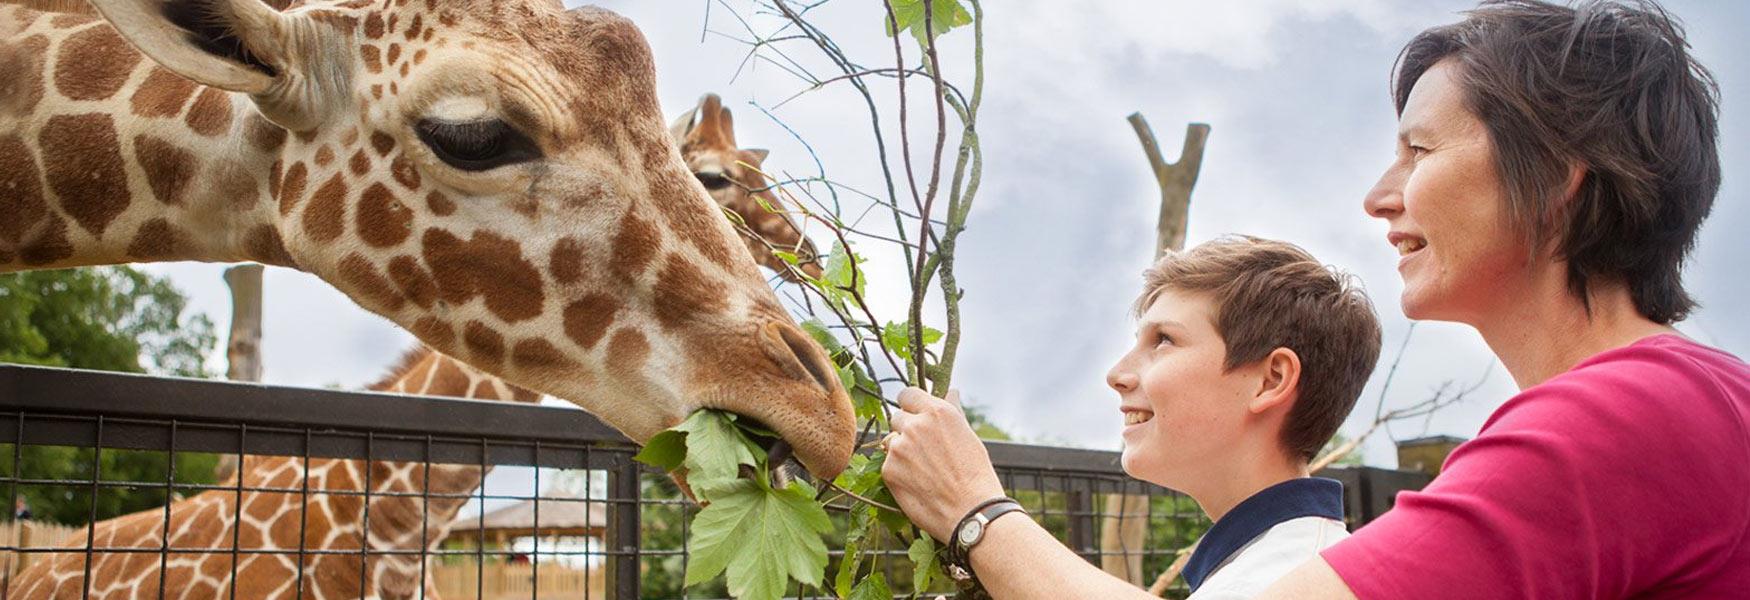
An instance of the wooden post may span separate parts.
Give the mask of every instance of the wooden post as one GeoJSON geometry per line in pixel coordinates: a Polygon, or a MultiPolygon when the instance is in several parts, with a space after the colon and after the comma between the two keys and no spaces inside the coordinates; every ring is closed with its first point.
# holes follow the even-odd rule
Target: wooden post
{"type": "Polygon", "coordinates": [[[1167,249],[1179,250],[1183,248],[1186,233],[1188,209],[1191,193],[1199,175],[1205,144],[1210,131],[1210,125],[1199,123],[1189,123],[1179,159],[1173,163],[1165,162],[1151,129],[1142,113],[1134,113],[1127,118],[1141,143],[1161,192],[1161,207],[1157,224],[1157,243],[1155,257],[1159,257],[1167,249]]]}
{"type": "MultiPolygon", "coordinates": [[[[1182,250],[1186,239],[1190,195],[1199,175],[1204,149],[1211,127],[1202,123],[1189,123],[1178,162],[1165,162],[1152,130],[1139,111],[1127,117],[1142,146],[1161,193],[1161,206],[1157,223],[1157,241],[1153,258],[1158,259],[1168,250],[1182,250]]],[[[1101,566],[1104,571],[1140,587],[1145,585],[1146,577],[1142,570],[1142,546],[1146,540],[1149,508],[1147,495],[1108,494],[1105,499],[1101,530],[1101,566]]]]}
{"type": "MultiPolygon", "coordinates": [[[[260,345],[262,332],[263,290],[263,266],[256,264],[245,264],[225,269],[224,278],[233,298],[233,310],[227,346],[227,378],[234,381],[260,382],[262,374],[262,362],[260,354],[260,345]]],[[[222,455],[214,470],[217,481],[225,481],[238,472],[238,456],[234,454],[222,455]]]]}

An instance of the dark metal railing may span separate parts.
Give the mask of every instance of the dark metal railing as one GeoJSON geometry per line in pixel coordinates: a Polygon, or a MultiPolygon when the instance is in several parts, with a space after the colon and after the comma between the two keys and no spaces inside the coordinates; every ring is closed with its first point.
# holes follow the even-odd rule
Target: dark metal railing
{"type": "MultiPolygon", "coordinates": [[[[90,507],[71,546],[49,548],[3,540],[0,552],[24,556],[83,553],[87,570],[102,554],[155,553],[163,570],[167,554],[229,554],[234,588],[239,557],[268,554],[295,556],[299,566],[318,556],[358,555],[361,582],[370,559],[406,553],[440,561],[475,560],[475,597],[483,597],[487,560],[531,559],[530,597],[538,600],[541,559],[575,555],[601,562],[607,598],[710,596],[711,590],[683,591],[678,586],[686,561],[686,520],[694,508],[679,498],[665,477],[631,460],[637,448],[621,435],[581,410],[520,404],[321,390],[0,364],[0,461],[11,461],[0,478],[13,502],[30,486],[64,490],[67,498],[89,497],[90,507]],[[371,549],[366,541],[344,550],[305,548],[301,529],[298,548],[242,548],[236,533],[225,547],[191,549],[164,543],[146,548],[94,544],[99,500],[106,493],[174,495],[208,492],[252,494],[356,496],[367,512],[372,498],[406,496],[427,503],[435,499],[532,501],[538,528],[542,505],[570,502],[604,506],[607,518],[599,547],[578,551],[543,547],[535,535],[533,552],[486,548],[484,530],[472,548],[371,549]],[[455,465],[537,467],[531,494],[488,494],[483,486],[468,494],[443,494],[430,491],[373,491],[368,480],[362,490],[311,490],[308,479],[286,486],[243,486],[243,479],[224,485],[178,481],[176,453],[202,453],[251,456],[384,461],[455,465]],[[25,448],[53,446],[90,450],[91,473],[78,477],[33,477],[21,460],[25,448]],[[164,477],[140,481],[106,479],[101,470],[103,453],[146,452],[170,456],[164,477]],[[542,496],[540,484],[542,468],[581,472],[606,482],[599,498],[586,490],[583,498],[542,496]]],[[[989,442],[988,447],[1004,484],[1040,522],[1081,555],[1097,563],[1127,562],[1152,579],[1209,525],[1194,503],[1181,494],[1124,476],[1115,452],[989,442]],[[1131,519],[1141,519],[1146,529],[1140,548],[1101,539],[1131,519]],[[1129,504],[1110,499],[1117,494],[1131,497],[1129,504]]],[[[1390,492],[1426,482],[1375,469],[1336,469],[1323,473],[1347,484],[1351,526],[1357,526],[1389,508],[1390,492]]],[[[877,562],[898,590],[909,590],[909,566],[902,548],[888,548],[877,562]]],[[[168,503],[161,509],[166,533],[172,520],[168,503]]],[[[156,578],[161,592],[168,578],[156,578]]]]}

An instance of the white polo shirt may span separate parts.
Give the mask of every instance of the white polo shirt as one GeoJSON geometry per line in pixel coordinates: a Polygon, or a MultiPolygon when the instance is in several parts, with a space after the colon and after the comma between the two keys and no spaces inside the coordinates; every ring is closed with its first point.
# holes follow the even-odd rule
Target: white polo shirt
{"type": "Polygon", "coordinates": [[[1239,504],[1207,531],[1187,564],[1184,575],[1193,592],[1187,600],[1240,600],[1254,597],[1291,571],[1349,535],[1343,522],[1343,490],[1340,482],[1322,478],[1300,478],[1283,482],[1260,491],[1239,504]]]}

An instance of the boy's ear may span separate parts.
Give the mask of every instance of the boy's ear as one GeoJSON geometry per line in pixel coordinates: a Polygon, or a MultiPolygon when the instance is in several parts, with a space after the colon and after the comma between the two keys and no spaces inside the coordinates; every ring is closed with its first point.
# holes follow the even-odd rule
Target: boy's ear
{"type": "Polygon", "coordinates": [[[159,64],[177,74],[201,84],[229,91],[256,94],[264,93],[273,85],[285,61],[289,36],[285,30],[284,17],[261,0],[90,0],[91,4],[131,43],[159,64]]]}
{"type": "Polygon", "coordinates": [[[1297,354],[1292,350],[1284,347],[1280,347],[1273,350],[1261,360],[1257,366],[1260,377],[1258,389],[1248,403],[1248,410],[1254,414],[1260,414],[1280,408],[1285,410],[1291,408],[1298,395],[1301,370],[1301,364],[1297,354]]]}

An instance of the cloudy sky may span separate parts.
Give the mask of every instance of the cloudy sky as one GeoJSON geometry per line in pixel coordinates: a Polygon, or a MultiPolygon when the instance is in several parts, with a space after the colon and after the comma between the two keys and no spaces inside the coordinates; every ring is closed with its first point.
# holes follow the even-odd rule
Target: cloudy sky
{"type": "MultiPolygon", "coordinates": [[[[1125,348],[1132,328],[1127,311],[1150,257],[1159,194],[1125,115],[1142,110],[1173,157],[1187,122],[1213,125],[1190,215],[1190,244],[1232,231],[1288,239],[1363,279],[1384,321],[1387,362],[1411,326],[1399,311],[1395,252],[1384,242],[1385,225],[1362,214],[1360,199],[1390,159],[1395,126],[1386,87],[1397,50],[1420,29],[1456,19],[1465,2],[1308,1],[1192,2],[1080,2],[1005,0],[986,3],[986,91],[980,127],[986,161],[984,184],[961,242],[960,281],[965,290],[965,337],[956,382],[970,401],[985,407],[996,423],[1028,441],[1116,449],[1121,420],[1102,374],[1125,348]]],[[[719,93],[735,111],[741,144],[771,148],[767,168],[800,176],[816,174],[804,147],[777,122],[793,128],[814,147],[832,178],[863,189],[879,190],[879,174],[862,105],[843,83],[799,97],[764,116],[755,105],[769,109],[807,86],[795,76],[758,59],[742,65],[750,35],[725,7],[734,7],[756,32],[771,33],[778,23],[744,0],[712,5],[707,32],[706,2],[607,1],[645,29],[655,53],[664,112],[676,116],[707,90],[719,93]]],[[[1750,69],[1731,57],[1750,55],[1741,27],[1750,22],[1750,4],[1673,0],[1667,6],[1687,23],[1695,52],[1720,80],[1723,95],[1721,151],[1727,177],[1686,278],[1705,306],[1681,330],[1740,355],[1750,354],[1750,315],[1742,308],[1750,283],[1731,270],[1750,257],[1750,188],[1737,175],[1750,170],[1750,69]]],[[[378,375],[412,338],[307,275],[270,268],[263,353],[269,383],[360,386],[378,375]]],[[[1483,382],[1473,397],[1423,423],[1400,425],[1391,432],[1400,439],[1427,434],[1469,435],[1516,389],[1473,330],[1448,324],[1418,324],[1385,401],[1387,408],[1419,402],[1443,381],[1483,382]]],[[[888,66],[891,54],[877,3],[840,1],[814,16],[853,56],[873,66],[888,66]]],[[[174,264],[151,267],[172,277],[223,330],[230,307],[217,265],[174,264]]],[[[895,254],[870,241],[858,249],[871,256],[874,304],[881,318],[901,320],[906,290],[895,254]]],[[[970,30],[943,39],[949,79],[965,82],[970,30]]],[[[1370,421],[1388,365],[1383,363],[1345,431],[1356,434],[1370,421]]],[[[1391,441],[1382,434],[1364,446],[1371,464],[1394,466],[1391,441]]],[[[810,48],[794,42],[779,48],[818,73],[831,74],[810,48]]],[[[891,85],[876,88],[891,106],[891,85]]]]}

